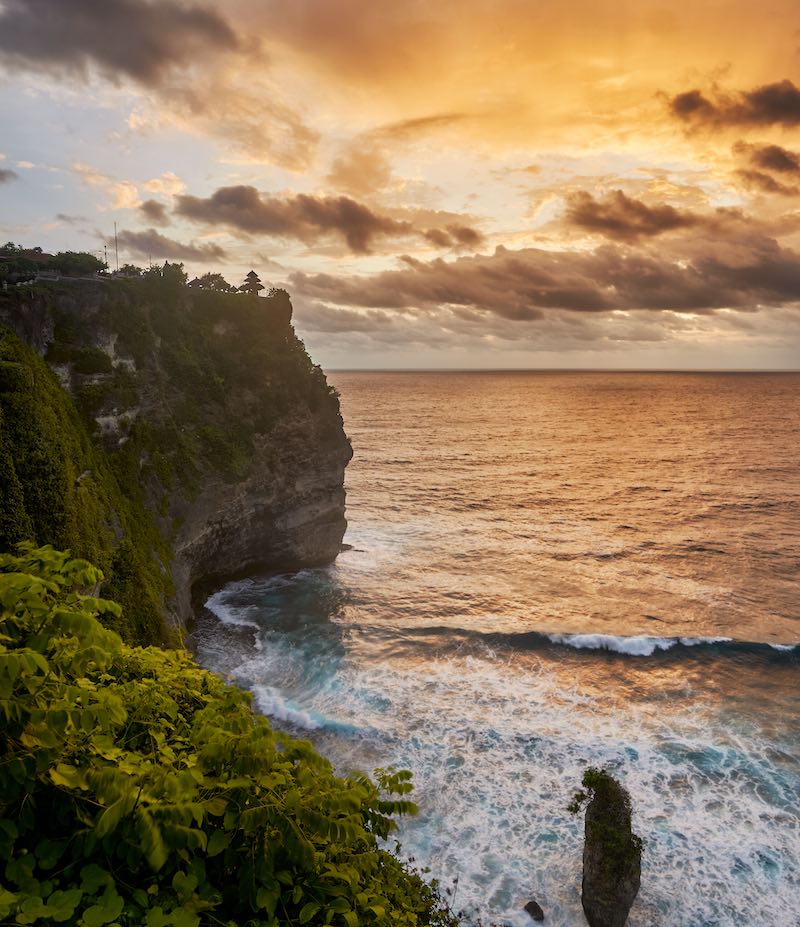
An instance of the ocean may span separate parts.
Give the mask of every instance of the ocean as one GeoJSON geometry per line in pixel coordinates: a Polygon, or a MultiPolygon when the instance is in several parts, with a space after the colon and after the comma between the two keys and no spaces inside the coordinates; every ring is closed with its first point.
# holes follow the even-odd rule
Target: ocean
{"type": "Polygon", "coordinates": [[[347,548],[331,567],[235,582],[211,595],[193,636],[199,661],[253,691],[256,705],[275,725],[308,738],[342,771],[391,766],[413,769],[420,814],[401,823],[401,851],[439,880],[454,907],[488,923],[531,924],[522,906],[535,898],[552,927],[585,925],[580,903],[583,821],[566,810],[587,765],[608,768],[632,794],[634,829],[644,840],[641,889],[627,922],[633,927],[799,927],[800,918],[800,375],[528,372],[415,373],[334,372],[328,378],[337,387],[355,456],[347,471],[347,548]]]}

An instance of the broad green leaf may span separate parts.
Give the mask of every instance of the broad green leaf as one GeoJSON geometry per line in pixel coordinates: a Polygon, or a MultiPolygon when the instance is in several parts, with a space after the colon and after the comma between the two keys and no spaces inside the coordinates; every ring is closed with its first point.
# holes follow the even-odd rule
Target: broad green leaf
{"type": "Polygon", "coordinates": [[[92,863],[81,869],[81,889],[90,895],[95,894],[100,887],[113,885],[113,878],[109,872],[96,864],[92,863]]]}
{"type": "Polygon", "coordinates": [[[197,927],[200,923],[200,916],[183,908],[175,908],[169,915],[170,920],[167,922],[175,927],[197,927]]]}
{"type": "Polygon", "coordinates": [[[209,840],[207,848],[207,856],[212,858],[227,849],[230,844],[231,835],[220,829],[215,829],[209,840]]]}
{"type": "Polygon", "coordinates": [[[301,908],[299,915],[299,924],[305,924],[309,922],[320,909],[321,905],[316,902],[309,902],[301,908]]]}
{"type": "Polygon", "coordinates": [[[88,908],[83,914],[81,924],[85,927],[101,927],[116,920],[121,913],[124,905],[123,899],[115,893],[105,893],[98,903],[88,908]]]}
{"type": "Polygon", "coordinates": [[[47,900],[48,916],[51,920],[59,923],[69,920],[73,915],[83,895],[82,891],[78,888],[65,891],[56,891],[51,894],[47,900]]]}

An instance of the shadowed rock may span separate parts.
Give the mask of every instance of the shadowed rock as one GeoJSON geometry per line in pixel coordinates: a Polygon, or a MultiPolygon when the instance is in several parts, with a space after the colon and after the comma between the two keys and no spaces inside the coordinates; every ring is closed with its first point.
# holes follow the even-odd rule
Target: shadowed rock
{"type": "Polygon", "coordinates": [[[539,904],[536,901],[532,900],[526,904],[524,909],[531,917],[534,921],[541,922],[544,920],[544,913],[539,904]]]}
{"type": "Polygon", "coordinates": [[[629,794],[614,778],[604,771],[589,768],[584,775],[583,783],[592,796],[586,811],[583,863],[582,905],[590,927],[623,927],[640,885],[641,856],[642,842],[631,830],[631,810],[629,794]]]}

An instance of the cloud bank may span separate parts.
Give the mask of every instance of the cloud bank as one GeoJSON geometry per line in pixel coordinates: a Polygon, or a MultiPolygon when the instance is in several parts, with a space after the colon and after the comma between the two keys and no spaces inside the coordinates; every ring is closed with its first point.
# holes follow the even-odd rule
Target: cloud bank
{"type": "Polygon", "coordinates": [[[685,249],[681,257],[662,252],[607,244],[589,252],[549,251],[532,248],[511,251],[500,246],[493,254],[466,257],[453,261],[404,259],[404,267],[369,276],[294,273],[289,277],[290,287],[306,298],[347,307],[390,310],[435,309],[443,306],[463,308],[517,322],[538,320],[553,309],[581,313],[603,313],[618,310],[636,310],[705,313],[720,309],[755,310],[758,306],[789,305],[800,302],[800,253],[781,247],[774,239],[756,234],[742,237],[738,244],[721,249],[701,243],[685,249]]]}
{"type": "Polygon", "coordinates": [[[378,212],[348,196],[320,196],[301,194],[278,197],[262,194],[254,186],[239,185],[218,188],[211,196],[204,198],[183,194],[176,197],[174,215],[211,226],[222,226],[247,235],[264,235],[295,239],[311,245],[322,237],[332,235],[343,241],[352,253],[364,255],[372,251],[376,239],[385,236],[401,237],[421,236],[439,247],[476,246],[481,240],[480,233],[469,227],[451,223],[446,228],[419,230],[411,221],[391,217],[378,212]]]}
{"type": "Polygon", "coordinates": [[[697,88],[674,96],[669,103],[672,114],[679,119],[691,125],[712,128],[750,126],[778,126],[790,128],[800,125],[800,89],[789,79],[763,85],[748,91],[725,92],[716,88],[707,95],[697,88]]]}
{"type": "Polygon", "coordinates": [[[151,228],[141,232],[125,230],[118,234],[119,247],[137,259],[146,260],[150,258],[193,261],[214,263],[225,260],[226,252],[222,247],[214,243],[201,244],[183,243],[169,238],[151,228]]]}
{"type": "Polygon", "coordinates": [[[123,75],[151,87],[159,86],[170,71],[194,64],[201,57],[218,52],[235,50],[240,44],[232,28],[220,15],[209,9],[162,0],[157,3],[144,0],[6,0],[0,8],[0,59],[5,62],[86,75],[91,65],[113,80],[123,75]]]}

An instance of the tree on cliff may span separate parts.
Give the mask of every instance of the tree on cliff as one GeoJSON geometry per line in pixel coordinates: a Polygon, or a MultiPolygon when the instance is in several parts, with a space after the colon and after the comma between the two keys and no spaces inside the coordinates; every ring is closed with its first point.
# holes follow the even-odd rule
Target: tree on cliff
{"type": "Polygon", "coordinates": [[[51,267],[68,276],[92,276],[99,271],[106,269],[106,264],[91,253],[67,251],[56,254],[49,263],[51,267]]]}
{"type": "Polygon", "coordinates": [[[208,272],[198,279],[198,284],[201,289],[216,292],[232,292],[235,288],[228,283],[221,274],[208,272]]]}
{"type": "Polygon", "coordinates": [[[124,263],[118,272],[118,276],[131,277],[141,277],[144,272],[142,267],[128,263],[124,263]]]}
{"type": "Polygon", "coordinates": [[[257,296],[259,292],[265,289],[260,279],[253,269],[246,276],[244,282],[239,288],[240,291],[257,296]]]}

